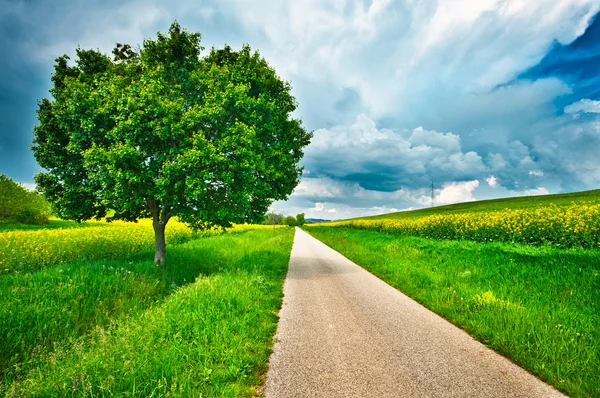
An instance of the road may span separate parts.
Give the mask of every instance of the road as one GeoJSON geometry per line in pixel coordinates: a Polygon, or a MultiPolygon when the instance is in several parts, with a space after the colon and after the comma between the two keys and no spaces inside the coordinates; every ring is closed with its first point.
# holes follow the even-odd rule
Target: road
{"type": "Polygon", "coordinates": [[[463,331],[425,308],[301,230],[296,229],[289,269],[284,287],[284,299],[273,352],[270,361],[265,390],[266,397],[526,397],[563,397],[560,393],[503,357],[476,341],[463,331]]]}

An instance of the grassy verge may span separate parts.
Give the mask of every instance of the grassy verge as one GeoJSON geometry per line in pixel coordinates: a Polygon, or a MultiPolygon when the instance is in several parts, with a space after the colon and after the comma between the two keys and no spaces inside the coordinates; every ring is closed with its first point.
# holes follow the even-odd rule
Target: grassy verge
{"type": "Polygon", "coordinates": [[[2,378],[0,393],[9,396],[180,396],[249,396],[254,394],[266,367],[277,322],[276,314],[281,304],[281,288],[288,263],[294,230],[285,228],[268,228],[205,238],[169,247],[167,266],[152,266],[153,251],[145,251],[132,255],[125,260],[63,264],[32,273],[15,273],[0,277],[0,331],[2,339],[2,378]]]}
{"type": "Polygon", "coordinates": [[[474,242],[439,240],[388,234],[374,231],[341,228],[309,227],[308,232],[387,282],[464,329],[480,341],[505,355],[559,389],[575,397],[600,397],[600,379],[597,374],[600,367],[600,252],[595,250],[567,250],[500,243],[483,244],[474,242]]]}

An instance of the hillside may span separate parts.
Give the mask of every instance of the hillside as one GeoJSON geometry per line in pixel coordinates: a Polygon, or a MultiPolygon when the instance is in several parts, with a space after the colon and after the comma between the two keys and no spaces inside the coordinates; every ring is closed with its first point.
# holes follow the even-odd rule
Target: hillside
{"type": "Polygon", "coordinates": [[[600,203],[600,189],[594,190],[560,194],[506,198],[461,203],[449,205],[432,207],[409,211],[390,213],[374,216],[361,217],[356,219],[374,220],[375,219],[405,219],[422,217],[437,214],[457,214],[475,212],[482,212],[509,209],[529,209],[541,206],[548,206],[554,204],[558,206],[567,206],[576,203],[586,202],[592,204],[596,204],[600,203]]]}

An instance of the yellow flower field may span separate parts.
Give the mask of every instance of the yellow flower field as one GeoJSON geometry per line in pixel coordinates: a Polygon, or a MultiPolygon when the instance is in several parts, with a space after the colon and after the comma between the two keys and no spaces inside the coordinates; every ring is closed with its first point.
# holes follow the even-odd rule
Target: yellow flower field
{"type": "MultiPolygon", "coordinates": [[[[53,229],[44,229],[29,231],[23,230],[0,232],[0,274],[15,271],[26,271],[38,269],[45,266],[80,260],[116,258],[143,250],[154,248],[154,235],[151,220],[145,219],[135,223],[116,221],[109,223],[101,221],[88,221],[85,227],[77,228],[53,229]]],[[[213,230],[194,232],[184,224],[172,219],[168,224],[166,230],[166,236],[167,244],[181,243],[196,237],[218,234],[220,230],[213,230]]],[[[238,231],[259,226],[238,225],[229,230],[238,231]]]]}
{"type": "Polygon", "coordinates": [[[600,204],[586,203],[573,203],[568,206],[544,206],[533,209],[508,209],[497,211],[431,215],[418,218],[372,219],[360,219],[327,223],[320,225],[332,227],[347,227],[378,230],[386,232],[420,236],[439,239],[465,239],[484,242],[505,241],[537,245],[549,243],[557,247],[596,247],[600,245],[600,204]]]}

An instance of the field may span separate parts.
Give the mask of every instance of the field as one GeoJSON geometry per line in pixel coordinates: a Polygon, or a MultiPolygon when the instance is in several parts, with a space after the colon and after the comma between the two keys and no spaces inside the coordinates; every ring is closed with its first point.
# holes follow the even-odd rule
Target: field
{"type": "Polygon", "coordinates": [[[538,197],[513,199],[514,203],[506,199],[462,204],[437,208],[406,212],[327,223],[331,227],[350,227],[406,235],[410,235],[438,239],[466,240],[482,242],[495,242],[499,241],[532,245],[549,245],[559,248],[597,248],[600,244],[600,202],[592,197],[588,192],[599,193],[599,191],[587,191],[579,194],[551,195],[557,197],[556,203],[548,198],[541,199],[538,197]],[[507,207],[501,209],[501,204],[507,207]]]}
{"type": "Polygon", "coordinates": [[[473,336],[573,397],[600,397],[600,380],[597,373],[600,368],[600,252],[597,248],[600,219],[599,190],[574,194],[472,203],[308,226],[308,232],[387,282],[469,332],[473,336]]]}
{"type": "Polygon", "coordinates": [[[150,226],[113,223],[22,231],[0,232],[0,259],[4,272],[0,277],[0,370],[0,395],[53,397],[60,396],[253,396],[261,384],[270,352],[282,295],[281,288],[289,259],[293,236],[293,229],[266,227],[240,227],[224,234],[203,237],[194,234],[181,225],[168,225],[167,265],[153,266],[152,232],[150,226]]]}

